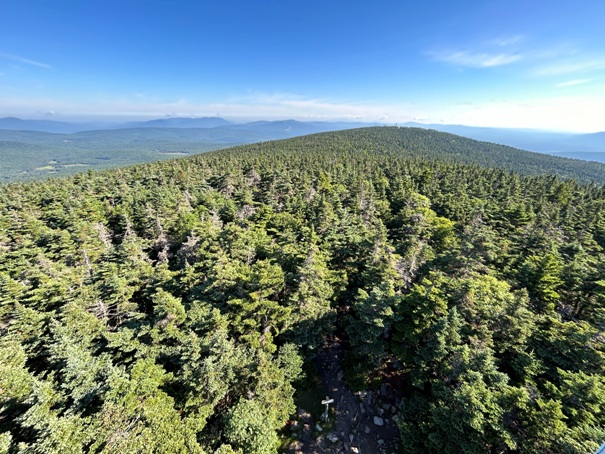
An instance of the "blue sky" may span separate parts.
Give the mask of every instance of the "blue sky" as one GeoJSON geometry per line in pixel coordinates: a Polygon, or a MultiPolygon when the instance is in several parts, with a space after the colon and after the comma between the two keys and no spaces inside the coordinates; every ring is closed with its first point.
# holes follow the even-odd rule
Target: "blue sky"
{"type": "Polygon", "coordinates": [[[425,2],[333,0],[195,1],[161,0],[113,1],[23,0],[4,3],[0,17],[0,115],[63,120],[83,119],[152,118],[167,116],[221,116],[235,120],[293,118],[304,120],[351,120],[396,123],[410,121],[580,131],[605,131],[605,2],[598,0],[429,1],[425,2]]]}

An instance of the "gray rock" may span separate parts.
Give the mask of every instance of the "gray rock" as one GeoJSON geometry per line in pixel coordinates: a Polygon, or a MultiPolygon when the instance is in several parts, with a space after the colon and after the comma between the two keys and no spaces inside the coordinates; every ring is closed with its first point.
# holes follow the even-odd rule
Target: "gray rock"
{"type": "Polygon", "coordinates": [[[359,453],[359,449],[356,447],[351,447],[350,450],[351,448],[351,452],[355,453],[359,453]]]}
{"type": "Polygon", "coordinates": [[[334,443],[338,441],[339,439],[339,438],[337,434],[333,432],[331,432],[327,434],[327,438],[332,442],[334,443]]]}
{"type": "Polygon", "coordinates": [[[383,441],[385,440],[379,439],[377,443],[381,446],[384,445],[385,442],[383,441]]]}
{"type": "Polygon", "coordinates": [[[337,375],[337,380],[341,381],[344,375],[344,373],[341,369],[340,373],[339,371],[337,375]]]}
{"type": "Polygon", "coordinates": [[[382,426],[384,425],[384,421],[381,417],[375,416],[374,415],[373,421],[376,426],[382,426]]]}
{"type": "Polygon", "coordinates": [[[365,411],[365,407],[363,403],[360,403],[359,406],[360,406],[360,410],[362,414],[365,414],[366,410],[365,411]]]}
{"type": "Polygon", "coordinates": [[[371,431],[370,427],[367,424],[364,429],[364,432],[367,434],[369,434],[371,431]]]}
{"type": "Polygon", "coordinates": [[[351,434],[349,436],[349,440],[352,444],[354,437],[354,436],[355,435],[351,434]]]}
{"type": "Polygon", "coordinates": [[[320,432],[323,430],[321,426],[320,426],[318,422],[315,427],[316,427],[316,429],[320,432]]]}

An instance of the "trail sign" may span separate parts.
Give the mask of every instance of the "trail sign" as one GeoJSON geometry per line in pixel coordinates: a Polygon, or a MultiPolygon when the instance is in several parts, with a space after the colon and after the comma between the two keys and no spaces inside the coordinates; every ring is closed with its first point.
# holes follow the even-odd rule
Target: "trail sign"
{"type": "Polygon", "coordinates": [[[326,399],[321,401],[321,404],[326,405],[326,408],[324,414],[322,415],[322,419],[327,422],[328,420],[329,404],[333,403],[334,401],[334,399],[329,399],[328,395],[327,397],[326,395],[326,399]]]}

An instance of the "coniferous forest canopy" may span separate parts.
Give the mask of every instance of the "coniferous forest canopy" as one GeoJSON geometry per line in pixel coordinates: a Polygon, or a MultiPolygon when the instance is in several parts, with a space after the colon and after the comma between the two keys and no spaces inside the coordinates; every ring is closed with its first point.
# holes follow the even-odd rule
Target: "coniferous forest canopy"
{"type": "Polygon", "coordinates": [[[280,448],[281,429],[295,411],[294,399],[313,375],[313,360],[326,338],[336,335],[346,340],[345,380],[353,390],[376,387],[387,374],[398,384],[401,451],[413,453],[592,453],[605,439],[605,190],[600,166],[579,168],[504,153],[495,157],[469,145],[467,155],[451,157],[437,132],[412,134],[394,127],[339,132],[246,146],[191,157],[53,180],[0,186],[0,453],[150,452],[273,453],[280,448]],[[406,152],[413,138],[420,153],[406,152]]]}

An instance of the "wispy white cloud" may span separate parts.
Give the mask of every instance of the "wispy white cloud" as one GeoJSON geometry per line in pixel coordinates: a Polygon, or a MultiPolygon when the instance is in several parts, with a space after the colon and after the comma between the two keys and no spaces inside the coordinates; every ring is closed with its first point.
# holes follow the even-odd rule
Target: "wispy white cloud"
{"type": "Polygon", "coordinates": [[[539,76],[552,76],[577,73],[586,73],[595,71],[605,69],[605,58],[598,57],[600,58],[593,58],[581,60],[569,60],[556,62],[536,68],[534,72],[539,76]]]}
{"type": "Polygon", "coordinates": [[[307,97],[297,94],[280,92],[272,93],[252,91],[244,95],[231,97],[228,101],[210,105],[215,111],[226,112],[239,116],[262,115],[274,117],[306,119],[342,119],[370,121],[385,121],[393,116],[394,110],[392,106],[378,106],[371,103],[324,99],[315,97],[307,97]]]}
{"type": "Polygon", "coordinates": [[[591,79],[574,79],[576,80],[571,80],[555,84],[555,87],[567,87],[585,84],[590,82],[593,80],[591,79]]]}
{"type": "Polygon", "coordinates": [[[527,36],[520,34],[515,35],[502,36],[489,40],[476,43],[473,45],[455,48],[445,48],[427,53],[433,60],[448,63],[459,67],[478,68],[489,68],[508,65],[524,60],[527,56],[525,53],[527,46],[521,46],[522,43],[527,40],[527,36]]]}
{"type": "Polygon", "coordinates": [[[448,63],[461,68],[488,68],[521,63],[518,69],[528,76],[543,77],[569,76],[570,80],[559,83],[549,82],[558,88],[586,83],[595,78],[595,73],[605,72],[605,54],[590,53],[570,42],[548,43],[539,43],[523,34],[499,37],[491,40],[477,43],[471,47],[427,53],[434,60],[448,63]]]}
{"type": "Polygon", "coordinates": [[[37,61],[29,59],[24,57],[11,54],[5,53],[0,52],[0,58],[2,58],[14,61],[25,64],[42,68],[46,69],[50,69],[51,67],[50,65],[37,61]]]}
{"type": "Polygon", "coordinates": [[[455,52],[443,53],[433,53],[433,59],[453,64],[457,66],[479,68],[488,68],[512,64],[522,59],[521,52],[510,53],[504,52],[496,53],[465,51],[453,51],[455,52]]]}
{"type": "Polygon", "coordinates": [[[526,39],[526,36],[522,34],[504,37],[500,37],[493,40],[490,42],[497,46],[504,47],[510,46],[518,44],[522,42],[526,39]]]}
{"type": "Polygon", "coordinates": [[[253,93],[238,99],[233,99],[228,103],[212,104],[211,110],[223,112],[229,112],[233,115],[242,116],[263,116],[287,118],[337,120],[384,121],[395,116],[396,109],[392,106],[384,106],[360,102],[356,103],[309,97],[286,93],[253,93]]]}

